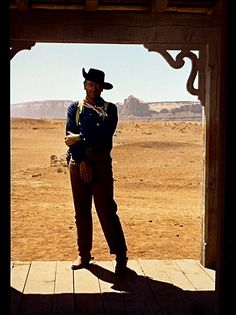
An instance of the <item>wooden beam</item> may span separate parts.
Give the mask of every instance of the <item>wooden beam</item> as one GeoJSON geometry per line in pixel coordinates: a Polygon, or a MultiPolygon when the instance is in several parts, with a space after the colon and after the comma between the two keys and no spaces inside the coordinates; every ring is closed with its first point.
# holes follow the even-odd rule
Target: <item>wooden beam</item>
{"type": "Polygon", "coordinates": [[[151,3],[151,11],[154,12],[162,12],[166,11],[166,9],[168,6],[169,0],[152,0],[151,3]]]}
{"type": "Polygon", "coordinates": [[[183,14],[179,15],[166,13],[165,14],[157,13],[152,14],[143,12],[132,13],[126,12],[107,12],[61,11],[55,12],[49,11],[30,11],[30,14],[20,14],[19,11],[13,10],[10,15],[10,40],[17,40],[46,42],[59,42],[77,43],[81,42],[88,43],[139,44],[152,43],[178,44],[197,43],[201,44],[206,43],[213,37],[220,21],[208,15],[197,15],[193,16],[188,14],[183,14]]]}
{"type": "Polygon", "coordinates": [[[16,5],[17,9],[21,10],[22,11],[28,11],[30,8],[29,0],[16,0],[16,5]]]}
{"type": "Polygon", "coordinates": [[[99,5],[98,7],[98,11],[125,11],[134,13],[137,12],[148,12],[149,10],[150,9],[146,6],[144,5],[99,5]]]}
{"type": "Polygon", "coordinates": [[[85,11],[91,11],[89,12],[93,11],[96,11],[98,7],[98,0],[86,0],[85,7],[85,11]]]}
{"type": "MultiPolygon", "coordinates": [[[[150,4],[131,4],[124,3],[120,4],[115,2],[108,2],[105,4],[99,4],[99,0],[86,0],[84,4],[72,3],[66,4],[68,3],[53,2],[55,3],[30,3],[29,0],[16,0],[15,3],[10,4],[10,9],[17,9],[22,11],[26,11],[30,9],[39,10],[53,10],[51,11],[60,10],[70,11],[73,10],[77,10],[89,12],[102,11],[118,11],[125,12],[123,11],[132,12],[170,12],[184,13],[203,14],[212,14],[214,7],[208,3],[205,5],[191,6],[191,2],[187,5],[183,6],[174,5],[168,0],[150,0],[150,4]]],[[[214,12],[218,13],[216,10],[214,12]]]]}
{"type": "MultiPolygon", "coordinates": [[[[32,9],[36,10],[40,10],[61,11],[85,11],[89,12],[98,11],[118,11],[125,12],[123,11],[132,12],[148,12],[149,10],[147,6],[141,5],[125,5],[127,4],[121,5],[97,5],[96,9],[92,9],[96,6],[91,7],[91,5],[89,5],[88,10],[85,5],[79,4],[61,4],[37,3],[33,3],[31,6],[32,9]]],[[[11,10],[19,8],[15,4],[11,4],[10,7],[11,10]]]]}
{"type": "Polygon", "coordinates": [[[54,11],[54,13],[56,13],[55,11],[72,11],[70,10],[77,11],[83,11],[84,9],[84,5],[78,4],[57,4],[39,3],[36,3],[32,4],[31,8],[35,10],[47,10],[54,11]]]}
{"type": "Polygon", "coordinates": [[[199,7],[195,8],[191,7],[176,7],[172,6],[174,7],[169,7],[166,11],[170,12],[183,13],[204,13],[211,14],[212,10],[211,8],[205,7],[199,7]]]}

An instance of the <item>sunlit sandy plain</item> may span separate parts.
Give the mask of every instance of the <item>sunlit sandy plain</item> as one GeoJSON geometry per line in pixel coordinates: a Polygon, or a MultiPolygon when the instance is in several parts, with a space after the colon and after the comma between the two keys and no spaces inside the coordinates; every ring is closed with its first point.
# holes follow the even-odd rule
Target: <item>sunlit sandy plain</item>
{"type": "MultiPolygon", "coordinates": [[[[140,258],[151,259],[165,259],[200,258],[202,184],[203,146],[202,125],[198,122],[150,122],[138,120],[134,121],[120,121],[114,137],[114,147],[112,153],[115,190],[115,198],[118,204],[118,211],[127,241],[128,249],[128,256],[132,259],[140,258]]],[[[77,254],[75,225],[72,198],[69,179],[68,168],[62,165],[50,166],[51,155],[55,154],[59,155],[65,153],[67,149],[64,143],[65,120],[48,120],[16,119],[11,120],[11,260],[73,260],[77,254]]],[[[96,260],[108,260],[113,258],[110,254],[94,209],[93,207],[94,230],[93,254],[96,260]]]]}

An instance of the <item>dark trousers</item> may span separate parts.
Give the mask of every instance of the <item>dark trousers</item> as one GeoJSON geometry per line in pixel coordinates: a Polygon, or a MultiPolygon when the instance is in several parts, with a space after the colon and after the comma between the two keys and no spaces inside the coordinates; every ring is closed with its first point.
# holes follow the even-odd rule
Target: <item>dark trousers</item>
{"type": "Polygon", "coordinates": [[[117,205],[113,197],[113,185],[112,162],[110,158],[102,161],[92,161],[90,162],[92,169],[92,181],[88,184],[81,180],[79,166],[71,159],[69,166],[72,192],[75,212],[75,221],[77,229],[77,240],[79,255],[84,256],[88,255],[92,249],[92,198],[93,198],[96,211],[105,237],[109,247],[111,254],[125,254],[127,250],[125,239],[121,224],[117,212],[117,205]]]}

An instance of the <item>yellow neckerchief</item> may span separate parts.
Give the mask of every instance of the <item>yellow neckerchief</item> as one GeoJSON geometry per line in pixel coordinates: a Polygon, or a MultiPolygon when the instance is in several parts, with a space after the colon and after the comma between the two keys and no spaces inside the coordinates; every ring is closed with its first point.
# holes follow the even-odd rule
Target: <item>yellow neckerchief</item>
{"type": "Polygon", "coordinates": [[[103,117],[103,120],[107,115],[108,117],[107,111],[106,113],[107,109],[109,103],[108,102],[104,102],[104,110],[103,108],[98,106],[94,106],[88,103],[84,100],[80,100],[78,103],[77,107],[76,116],[76,125],[78,126],[79,121],[80,117],[81,112],[82,114],[83,108],[84,106],[88,108],[92,109],[97,112],[100,117],[103,117]]]}

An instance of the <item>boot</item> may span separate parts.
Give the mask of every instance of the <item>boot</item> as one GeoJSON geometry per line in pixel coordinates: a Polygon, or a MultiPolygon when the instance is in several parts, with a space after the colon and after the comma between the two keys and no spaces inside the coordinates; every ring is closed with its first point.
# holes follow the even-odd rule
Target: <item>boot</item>
{"type": "Polygon", "coordinates": [[[125,254],[117,254],[116,256],[116,260],[115,273],[118,275],[124,274],[127,270],[128,257],[126,256],[126,252],[125,254]]]}
{"type": "Polygon", "coordinates": [[[71,268],[73,270],[81,269],[84,268],[88,267],[89,264],[92,258],[90,254],[89,255],[83,256],[78,256],[76,260],[72,263],[71,268]]]}

